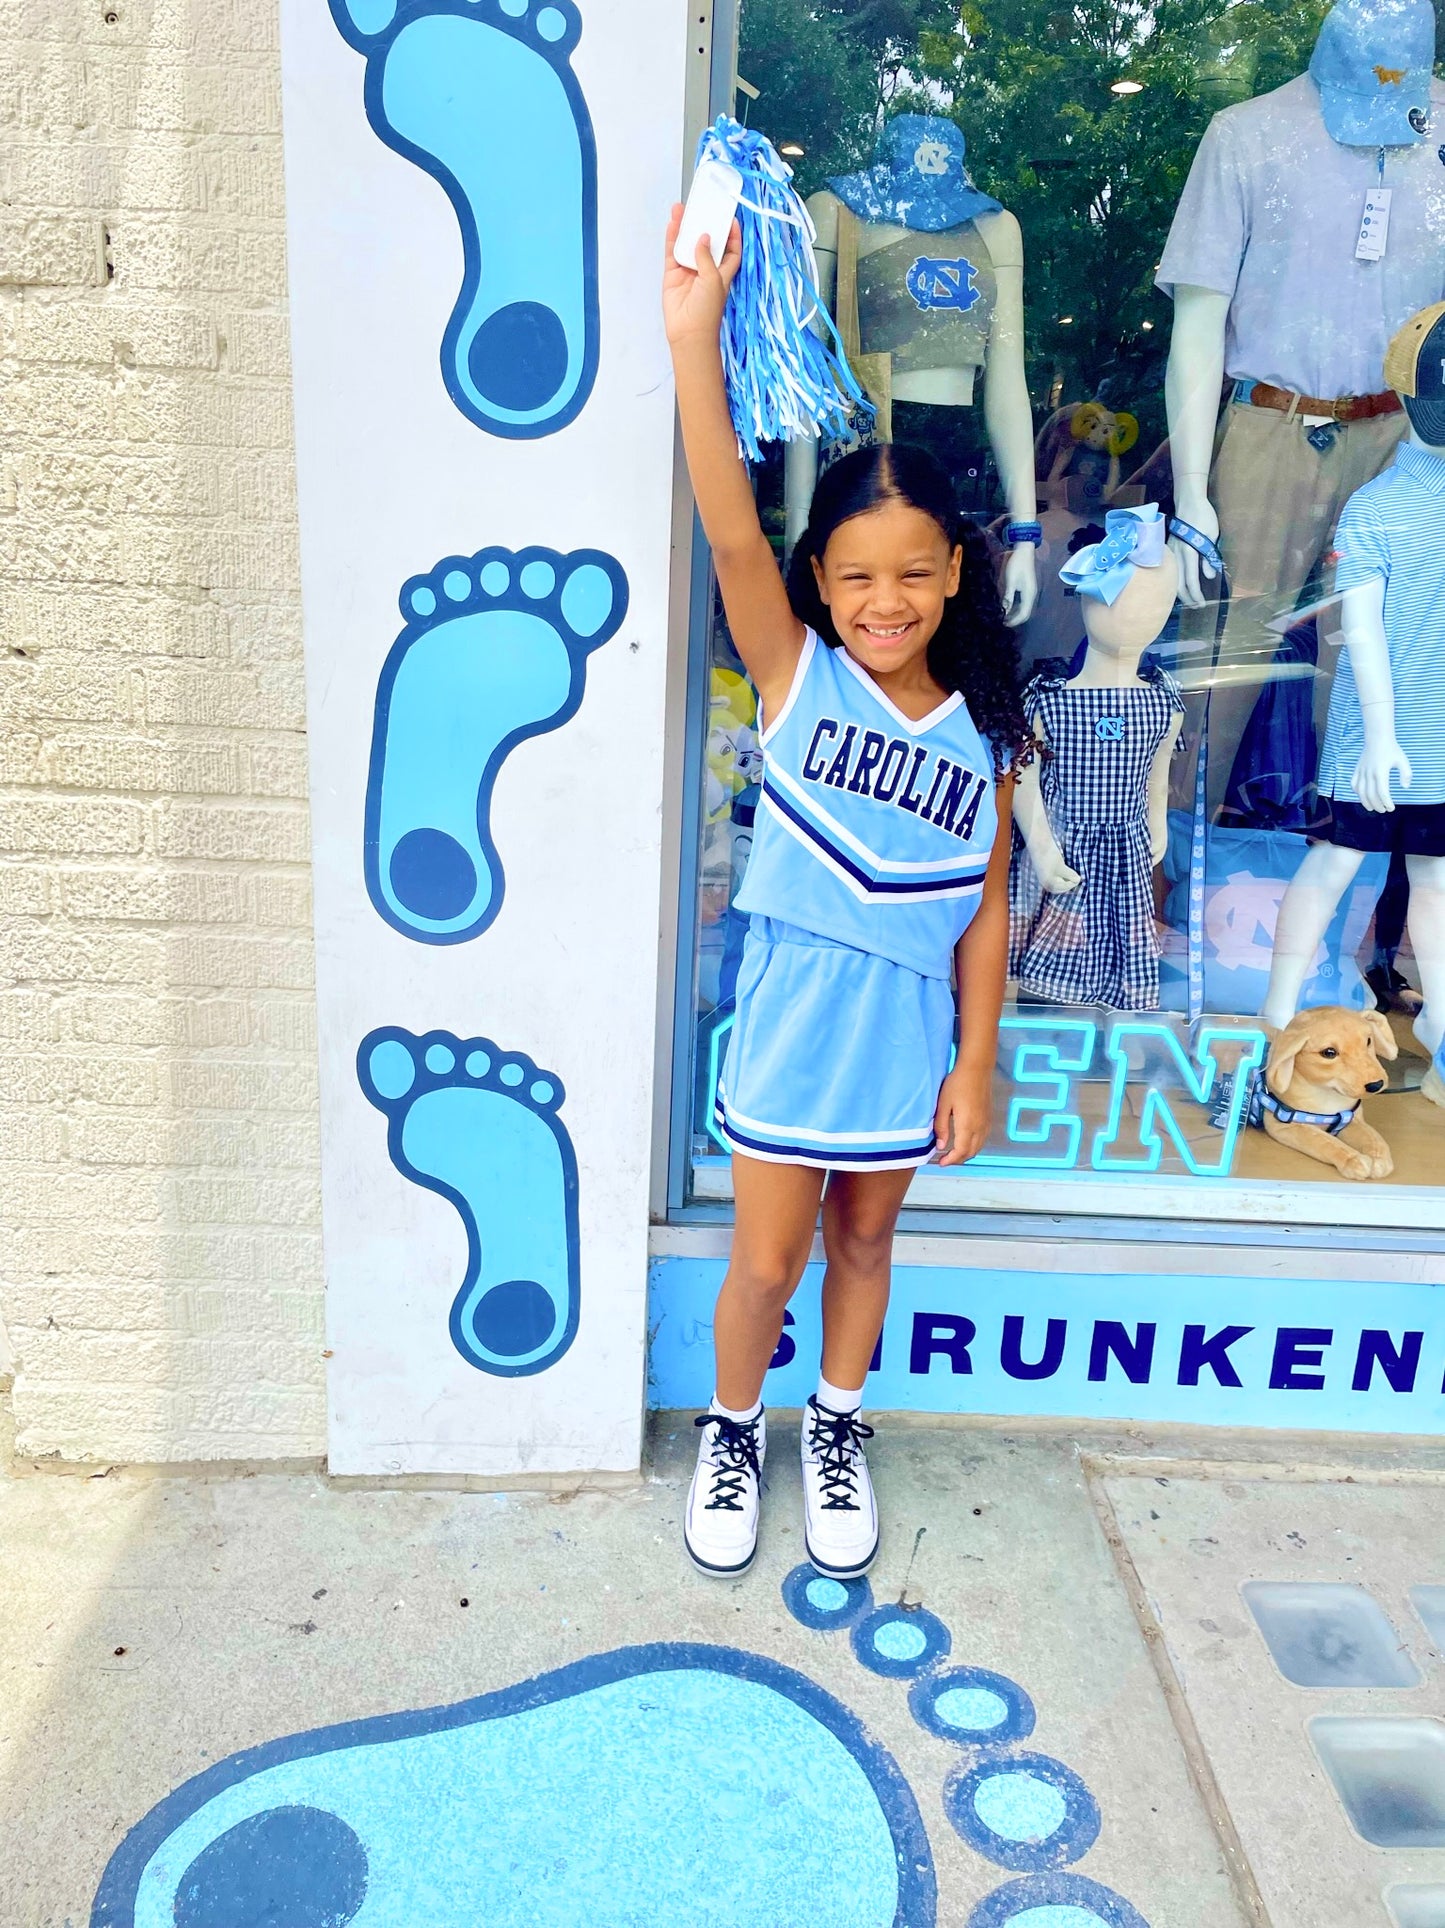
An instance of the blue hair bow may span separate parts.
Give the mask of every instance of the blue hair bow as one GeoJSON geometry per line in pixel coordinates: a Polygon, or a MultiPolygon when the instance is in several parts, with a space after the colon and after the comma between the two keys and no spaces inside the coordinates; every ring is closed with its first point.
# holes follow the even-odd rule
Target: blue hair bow
{"type": "Polygon", "coordinates": [[[1105,540],[1080,550],[1060,569],[1060,578],[1080,594],[1092,596],[1110,606],[1124,590],[1137,567],[1158,567],[1162,563],[1166,545],[1167,525],[1156,503],[1133,508],[1108,510],[1106,517],[1105,540]]]}

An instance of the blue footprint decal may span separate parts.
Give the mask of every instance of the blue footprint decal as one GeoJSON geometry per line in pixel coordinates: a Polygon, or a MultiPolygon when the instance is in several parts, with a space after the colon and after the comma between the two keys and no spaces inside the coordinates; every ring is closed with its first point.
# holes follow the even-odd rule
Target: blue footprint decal
{"type": "Polygon", "coordinates": [[[413,1182],[450,1200],[462,1219],[468,1239],[468,1264],[449,1316],[450,1337],[462,1357],[482,1371],[507,1378],[537,1374],[557,1362],[575,1338],[580,1311],[577,1167],[571,1140],[557,1113],[565,1095],[560,1081],[520,1053],[504,1053],[487,1038],[463,1040],[439,1030],[420,1037],[387,1026],[370,1033],[360,1045],[356,1070],[365,1096],[388,1118],[387,1147],[394,1166],[413,1182]]]}
{"type": "Polygon", "coordinates": [[[1026,1877],[994,1890],[971,1914],[967,1928],[1000,1928],[1018,1918],[1020,1928],[1149,1928],[1147,1923],[1125,1898],[1099,1883],[1066,1870],[1092,1849],[1102,1825],[1098,1805],[1081,1779],[1061,1762],[1018,1746],[1032,1734],[1037,1717],[1025,1689],[1001,1674],[973,1666],[947,1666],[952,1638],[941,1619],[920,1607],[875,1606],[867,1579],[837,1581],[806,1564],[792,1570],[782,1583],[783,1602],[796,1621],[817,1632],[847,1632],[856,1659],[872,1673],[908,1682],[908,1709],[920,1727],[962,1750],[943,1788],[943,1809],[954,1831],[982,1857],[1026,1877]]]}
{"type": "Polygon", "coordinates": [[[374,1928],[773,1928],[808,1922],[823,1928],[934,1928],[936,1881],[918,1805],[896,1764],[847,1708],[802,1675],[765,1658],[729,1648],[667,1642],[609,1652],[459,1705],[371,1719],[289,1737],[227,1758],[176,1790],[127,1834],[104,1871],[90,1928],[374,1928]]]}
{"type": "Polygon", "coordinates": [[[329,0],[335,23],[350,45],[366,56],[365,112],[378,138],[438,181],[450,199],[461,233],[464,267],[461,289],[444,334],[440,359],[447,392],[463,415],[490,434],[529,439],[554,432],[577,416],[592,389],[598,358],[597,238],[595,145],[587,107],[569,61],[582,27],[572,0],[329,0]]]}
{"type": "Polygon", "coordinates": [[[587,656],[613,636],[626,614],[629,587],[619,563],[603,552],[488,548],[469,559],[450,557],[404,586],[399,602],[406,626],[388,653],[378,684],[365,809],[364,858],[367,889],[375,909],[393,927],[418,941],[442,944],[466,941],[488,928],[502,907],[505,876],[489,830],[492,787],[506,756],[519,741],[557,728],[574,714],[582,700],[587,656]]]}

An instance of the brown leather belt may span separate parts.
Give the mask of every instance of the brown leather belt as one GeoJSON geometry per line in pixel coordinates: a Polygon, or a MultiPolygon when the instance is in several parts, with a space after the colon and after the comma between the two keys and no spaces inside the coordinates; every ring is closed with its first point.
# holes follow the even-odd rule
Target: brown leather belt
{"type": "Polygon", "coordinates": [[[1321,417],[1338,422],[1350,422],[1390,415],[1401,410],[1400,400],[1392,390],[1365,396],[1348,396],[1329,400],[1303,395],[1256,380],[1247,398],[1250,405],[1303,416],[1321,417]]]}

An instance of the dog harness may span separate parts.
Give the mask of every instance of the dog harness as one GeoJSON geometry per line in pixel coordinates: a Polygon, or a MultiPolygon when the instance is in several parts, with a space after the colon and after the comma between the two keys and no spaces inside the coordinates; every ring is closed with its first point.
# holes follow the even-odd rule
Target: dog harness
{"type": "MultiPolygon", "coordinates": [[[[1244,1115],[1247,1125],[1262,1127],[1266,1110],[1282,1124],[1303,1124],[1315,1126],[1332,1135],[1339,1135],[1353,1122],[1360,1108],[1359,1104],[1334,1113],[1320,1113],[1288,1106],[1269,1091],[1260,1069],[1256,1066],[1249,1074],[1249,1083],[1244,1115]]],[[[1227,1073],[1221,1078],[1219,1096],[1211,1113],[1210,1124],[1222,1130],[1228,1121],[1235,1074],[1227,1073]]]]}

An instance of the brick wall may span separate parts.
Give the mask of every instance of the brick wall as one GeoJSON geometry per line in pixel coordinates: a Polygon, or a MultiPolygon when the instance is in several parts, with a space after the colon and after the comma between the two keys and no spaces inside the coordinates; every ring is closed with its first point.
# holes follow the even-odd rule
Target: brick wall
{"type": "Polygon", "coordinates": [[[27,1456],[155,1461],[314,1454],[324,1448],[316,1107],[302,669],[288,363],[276,0],[0,0],[0,995],[0,1372],[11,1354],[18,1446],[27,1456]]]}

